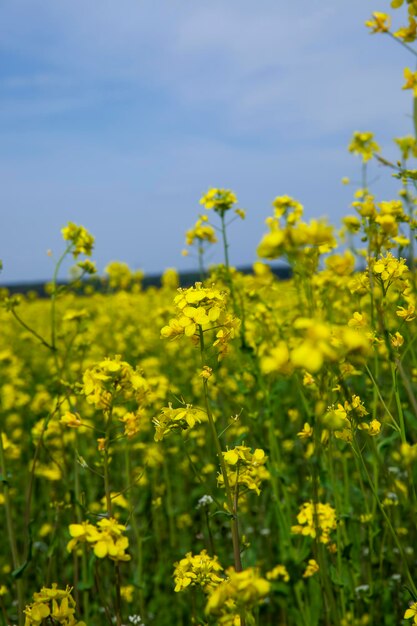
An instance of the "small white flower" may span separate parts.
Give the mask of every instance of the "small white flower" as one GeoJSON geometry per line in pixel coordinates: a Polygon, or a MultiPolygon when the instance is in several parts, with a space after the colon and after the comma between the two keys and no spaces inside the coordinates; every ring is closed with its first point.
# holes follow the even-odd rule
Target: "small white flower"
{"type": "Polygon", "coordinates": [[[141,618],[140,615],[133,615],[128,617],[130,623],[135,625],[136,626],[144,626],[144,623],[143,623],[141,618]]]}
{"type": "Polygon", "coordinates": [[[208,507],[209,505],[213,503],[213,498],[209,495],[203,495],[198,501],[196,508],[199,509],[204,507],[208,507]]]}

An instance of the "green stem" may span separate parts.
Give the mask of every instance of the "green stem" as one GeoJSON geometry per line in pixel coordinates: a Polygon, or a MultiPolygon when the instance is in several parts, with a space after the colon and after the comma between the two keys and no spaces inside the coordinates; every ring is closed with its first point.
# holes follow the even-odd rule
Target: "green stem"
{"type": "Polygon", "coordinates": [[[197,251],[198,253],[198,258],[199,270],[200,278],[201,282],[204,282],[205,277],[204,258],[204,248],[202,243],[199,243],[197,251]]]}
{"type": "Polygon", "coordinates": [[[138,551],[138,560],[135,581],[139,588],[138,591],[139,606],[141,615],[145,615],[145,609],[143,589],[143,541],[141,536],[141,532],[135,512],[135,507],[133,497],[133,489],[131,486],[136,482],[132,480],[132,461],[130,451],[130,447],[126,445],[125,455],[126,482],[128,486],[126,490],[129,504],[129,516],[138,551]]]}
{"type": "MultiPolygon", "coordinates": [[[[242,567],[240,549],[240,544],[238,524],[237,507],[229,482],[226,465],[224,460],[220,442],[214,421],[211,409],[208,390],[208,383],[206,378],[203,378],[203,386],[206,410],[209,423],[220,466],[226,493],[227,503],[228,509],[231,516],[230,520],[235,568],[236,572],[242,572],[242,567]]],[[[205,351],[203,328],[199,325],[200,350],[202,367],[206,366],[205,359],[205,351]]],[[[241,626],[246,626],[245,617],[241,614],[241,626]]]]}
{"type": "Polygon", "coordinates": [[[382,502],[381,502],[369,473],[360,449],[355,439],[354,449],[360,461],[370,487],[379,509],[385,520],[388,528],[399,551],[411,591],[412,591],[414,598],[417,598],[417,588],[409,569],[406,556],[400,541],[389,517],[386,512],[382,502]]]}
{"type": "MultiPolygon", "coordinates": [[[[12,559],[13,569],[17,570],[20,564],[12,512],[12,507],[10,497],[10,492],[7,477],[6,463],[5,458],[3,442],[3,434],[0,430],[0,471],[2,479],[5,511],[6,515],[6,523],[12,559]]],[[[24,622],[24,605],[22,579],[17,577],[16,581],[18,608],[18,614],[19,626],[22,626],[24,622]]]]}
{"type": "MultiPolygon", "coordinates": [[[[109,466],[109,444],[112,421],[112,410],[110,409],[107,414],[106,431],[103,462],[105,495],[107,514],[108,518],[113,517],[113,509],[112,504],[110,483],[109,466]]],[[[122,626],[121,605],[121,596],[120,592],[121,584],[120,568],[119,564],[116,560],[114,564],[115,570],[115,584],[116,590],[115,613],[117,626],[122,626]]]]}
{"type": "Polygon", "coordinates": [[[55,364],[58,372],[59,368],[58,360],[56,352],[57,352],[56,341],[57,330],[56,329],[56,307],[57,285],[57,280],[59,271],[63,261],[66,256],[69,252],[73,246],[72,241],[67,247],[61,256],[56,264],[53,275],[52,280],[51,305],[51,348],[54,353],[55,364]]]}
{"type": "Polygon", "coordinates": [[[401,440],[403,444],[406,442],[405,427],[405,423],[398,386],[397,373],[393,362],[391,361],[390,365],[391,367],[391,372],[394,390],[395,399],[397,408],[397,411],[399,419],[401,440]]]}
{"type": "MultiPolygon", "coordinates": [[[[79,469],[78,456],[78,443],[79,439],[77,430],[75,430],[75,443],[74,466],[74,486],[76,509],[76,518],[78,523],[82,522],[81,498],[79,469]]],[[[88,578],[87,555],[86,546],[84,543],[81,556],[81,568],[82,582],[85,584],[88,578]]],[[[85,589],[82,594],[83,604],[83,614],[86,621],[88,622],[89,618],[89,595],[87,590],[85,589]]]]}
{"type": "Polygon", "coordinates": [[[238,310],[237,305],[233,282],[231,275],[230,269],[229,254],[229,245],[227,237],[227,228],[224,213],[220,213],[221,221],[221,228],[223,247],[226,272],[227,281],[230,292],[231,297],[234,311],[237,316],[239,314],[238,310]]]}
{"type": "Polygon", "coordinates": [[[18,323],[30,333],[37,339],[39,340],[42,345],[49,349],[53,351],[56,349],[50,344],[40,335],[33,329],[25,323],[21,317],[17,314],[14,308],[13,307],[10,311],[18,323]]]}
{"type": "Polygon", "coordinates": [[[394,34],[389,31],[386,31],[387,36],[388,35],[395,41],[410,52],[415,56],[417,56],[417,52],[410,46],[399,38],[394,36],[394,34]]]}

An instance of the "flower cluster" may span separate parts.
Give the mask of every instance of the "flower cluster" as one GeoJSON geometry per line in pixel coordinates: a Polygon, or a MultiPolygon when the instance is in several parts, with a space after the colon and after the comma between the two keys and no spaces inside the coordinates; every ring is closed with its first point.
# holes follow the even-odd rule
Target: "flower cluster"
{"type": "Polygon", "coordinates": [[[336,512],[334,508],[328,504],[310,502],[303,503],[297,516],[298,524],[291,527],[292,533],[314,538],[318,537],[319,541],[325,544],[329,543],[330,539],[330,533],[336,529],[337,520],[336,519],[336,512]]]}
{"type": "Polygon", "coordinates": [[[233,567],[226,570],[227,579],[223,582],[214,588],[209,597],[206,607],[206,614],[211,615],[222,614],[238,614],[241,608],[249,609],[257,605],[270,592],[270,583],[264,578],[259,575],[259,571],[255,568],[251,567],[237,573],[233,567]]]}
{"type": "Polygon", "coordinates": [[[116,261],[113,261],[106,266],[105,273],[108,277],[108,283],[111,289],[120,290],[126,290],[130,288],[140,288],[144,275],[143,270],[137,270],[133,271],[129,268],[128,264],[116,261]]]}
{"type": "Polygon", "coordinates": [[[303,574],[303,578],[308,578],[314,576],[319,570],[319,566],[316,560],[314,559],[309,559],[308,563],[305,570],[303,574]]]}
{"type": "Polygon", "coordinates": [[[188,587],[193,586],[200,586],[206,593],[224,580],[219,574],[223,573],[223,568],[220,563],[217,556],[210,557],[205,549],[195,556],[189,551],[185,557],[178,562],[174,564],[175,592],[182,591],[188,587]]]}
{"type": "Polygon", "coordinates": [[[351,443],[353,439],[354,434],[357,429],[365,431],[372,436],[378,435],[381,430],[381,422],[374,417],[368,424],[364,419],[369,414],[359,396],[353,395],[350,402],[346,401],[342,404],[338,404],[329,408],[324,418],[324,423],[326,427],[334,431],[335,437],[351,443]]]}
{"type": "Polygon", "coordinates": [[[355,131],[352,138],[351,142],[348,147],[349,152],[360,155],[365,163],[370,160],[373,156],[375,152],[379,152],[380,148],[374,139],[374,136],[372,132],[363,132],[355,131]]]}
{"type": "Polygon", "coordinates": [[[74,258],[78,258],[79,254],[83,254],[87,256],[91,256],[94,244],[94,238],[83,226],[79,226],[71,222],[69,222],[66,227],[61,228],[61,232],[64,240],[72,243],[71,250],[74,258]]]}
{"type": "Polygon", "coordinates": [[[379,33],[388,32],[390,28],[391,24],[391,19],[389,15],[381,12],[373,12],[372,17],[373,19],[369,20],[365,22],[365,26],[371,29],[371,34],[379,33]]]}
{"type": "Polygon", "coordinates": [[[353,329],[347,326],[337,326],[324,323],[320,320],[310,318],[300,317],[293,322],[293,330],[300,333],[299,337],[294,336],[290,344],[282,340],[272,347],[269,343],[261,344],[259,348],[260,362],[260,367],[265,374],[279,373],[285,375],[290,375],[298,368],[314,374],[320,370],[327,363],[345,360],[359,361],[370,352],[370,342],[368,336],[358,328],[353,329]]]}
{"type": "Polygon", "coordinates": [[[273,203],[274,211],[274,216],[267,218],[266,223],[271,231],[263,236],[257,251],[259,257],[267,259],[273,259],[284,256],[291,260],[299,258],[312,258],[315,262],[317,255],[327,252],[336,246],[333,229],[326,221],[313,219],[309,223],[302,221],[303,207],[299,202],[288,196],[276,197],[273,203]]]}
{"type": "Polygon", "coordinates": [[[211,188],[207,193],[202,196],[200,203],[207,209],[212,209],[220,215],[222,216],[237,203],[237,199],[235,195],[230,189],[211,188]]]}
{"type": "Polygon", "coordinates": [[[206,288],[199,282],[187,289],[179,289],[174,301],[177,309],[177,316],[170,320],[168,324],[161,329],[161,337],[175,339],[183,335],[198,340],[197,331],[204,332],[211,330],[217,330],[213,346],[217,348],[220,360],[227,354],[229,342],[235,337],[240,325],[239,319],[227,311],[227,293],[213,287],[206,288]]]}
{"type": "Polygon", "coordinates": [[[118,355],[113,358],[106,358],[85,371],[83,377],[83,386],[82,390],[86,397],[87,402],[93,405],[97,408],[108,410],[117,398],[122,398],[123,400],[134,399],[137,401],[143,401],[148,391],[148,385],[142,374],[133,368],[129,363],[122,361],[118,355]]]}
{"type": "Polygon", "coordinates": [[[394,283],[400,286],[402,289],[407,286],[404,281],[407,277],[408,269],[405,258],[396,259],[391,253],[387,253],[386,255],[382,256],[378,259],[371,259],[369,265],[370,269],[378,282],[382,285],[385,291],[394,283]]]}
{"type": "Polygon", "coordinates": [[[216,243],[217,239],[214,228],[209,224],[207,216],[203,215],[199,217],[199,218],[193,228],[188,230],[186,233],[186,245],[192,246],[196,239],[199,243],[205,242],[212,243],[216,243]]]}
{"type": "MultiPolygon", "coordinates": [[[[222,453],[227,469],[227,473],[229,484],[232,489],[240,489],[239,494],[244,495],[241,488],[260,494],[260,486],[263,481],[269,479],[270,475],[265,466],[267,459],[265,452],[261,449],[255,449],[253,454],[248,446],[240,445],[222,453]]],[[[224,478],[221,472],[218,476],[218,484],[224,487],[224,478]]]]}
{"type": "Polygon", "coordinates": [[[124,435],[130,439],[134,437],[141,429],[145,422],[145,412],[143,407],[139,407],[136,411],[132,412],[130,411],[119,417],[119,421],[124,425],[124,435]]]}
{"type": "Polygon", "coordinates": [[[266,577],[268,580],[272,581],[277,580],[281,580],[284,582],[289,582],[290,578],[289,574],[285,566],[281,564],[277,564],[271,571],[267,572],[266,577]]]}
{"type": "Polygon", "coordinates": [[[153,420],[156,430],[154,438],[157,442],[163,439],[166,435],[174,430],[184,431],[194,427],[197,422],[198,424],[207,419],[206,413],[202,409],[188,405],[175,409],[174,409],[170,403],[168,407],[163,407],[158,417],[154,417],[153,420]]]}
{"type": "Polygon", "coordinates": [[[129,561],[131,557],[126,552],[129,545],[129,539],[123,534],[126,530],[126,526],[119,523],[113,518],[108,519],[103,518],[94,525],[88,522],[73,524],[69,525],[69,531],[72,538],[67,545],[67,550],[70,552],[78,548],[79,543],[85,543],[92,548],[96,557],[101,559],[107,557],[114,561],[129,561]]]}
{"type": "Polygon", "coordinates": [[[63,626],[86,626],[85,622],[79,621],[75,618],[76,603],[71,594],[72,588],[68,586],[64,589],[59,589],[57,584],[53,583],[51,588],[43,587],[40,592],[33,593],[33,602],[25,607],[24,611],[25,615],[25,626],[40,626],[47,618],[51,624],[59,624],[63,626]]]}

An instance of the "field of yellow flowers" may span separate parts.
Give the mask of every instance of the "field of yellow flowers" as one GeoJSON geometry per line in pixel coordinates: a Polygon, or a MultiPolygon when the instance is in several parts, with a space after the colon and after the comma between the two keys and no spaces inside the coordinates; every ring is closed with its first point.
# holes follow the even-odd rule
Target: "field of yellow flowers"
{"type": "MultiPolygon", "coordinates": [[[[24,626],[180,625],[265,626],[359,626],[417,624],[417,479],[416,204],[417,170],[409,169],[409,159],[417,156],[417,140],[412,136],[397,138],[398,160],[394,165],[382,156],[371,132],[355,132],[348,149],[361,160],[363,186],[354,192],[351,215],[345,216],[340,233],[324,220],[304,221],[301,203],[285,195],[276,197],[251,275],[243,275],[229,264],[229,247],[233,242],[233,220],[246,217],[232,190],[212,188],[201,198],[202,214],[186,235],[186,245],[195,249],[200,265],[201,281],[180,289],[176,270],[166,270],[159,287],[141,288],[142,275],[121,263],[110,264],[100,290],[87,278],[96,271],[92,260],[94,237],[83,227],[70,223],[62,229],[63,249],[45,299],[3,293],[0,315],[0,511],[3,535],[0,556],[0,624],[24,626]],[[376,200],[367,183],[367,163],[375,157],[399,180],[398,199],[376,200]],[[224,248],[224,264],[207,270],[203,254],[215,242],[224,248]],[[61,262],[72,255],[77,272],[72,284],[58,284],[61,262]],[[278,280],[267,262],[283,258],[293,271],[290,280],[278,280]]],[[[410,49],[417,35],[417,1],[393,0],[392,8],[408,10],[408,25],[392,33],[388,14],[375,12],[367,25],[373,32],[389,35],[410,49]]],[[[405,68],[405,86],[417,99],[417,73],[405,68]]]]}

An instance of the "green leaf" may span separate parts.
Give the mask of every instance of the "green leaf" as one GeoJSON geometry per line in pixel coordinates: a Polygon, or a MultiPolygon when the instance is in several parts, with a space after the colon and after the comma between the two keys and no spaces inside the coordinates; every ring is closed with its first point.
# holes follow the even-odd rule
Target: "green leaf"
{"type": "Polygon", "coordinates": [[[14,570],[12,571],[11,575],[14,579],[18,580],[17,579],[21,578],[30,561],[28,560],[26,560],[23,564],[14,570]]]}

